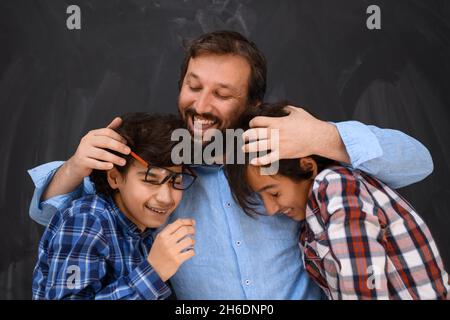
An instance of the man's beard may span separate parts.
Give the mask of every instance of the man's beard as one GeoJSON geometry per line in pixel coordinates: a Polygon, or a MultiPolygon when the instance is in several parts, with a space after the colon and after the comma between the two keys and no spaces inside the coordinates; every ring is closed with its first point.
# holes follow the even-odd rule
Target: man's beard
{"type": "Polygon", "coordinates": [[[190,131],[191,134],[194,138],[194,131],[191,125],[190,124],[194,126],[196,125],[195,117],[199,117],[205,120],[212,121],[214,122],[213,127],[214,128],[221,131],[223,130],[222,125],[223,127],[223,122],[222,120],[211,113],[204,113],[200,114],[196,112],[194,108],[190,106],[185,109],[183,114],[180,113],[181,118],[184,120],[186,128],[190,131]]]}
{"type": "MultiPolygon", "coordinates": [[[[212,155],[215,158],[223,160],[224,154],[226,152],[227,144],[225,137],[226,137],[226,129],[236,129],[238,125],[239,121],[239,116],[236,117],[229,122],[227,127],[224,127],[224,121],[217,117],[211,113],[206,113],[198,114],[192,106],[185,109],[183,114],[179,109],[180,116],[183,120],[187,129],[190,133],[191,137],[191,144],[192,150],[203,153],[208,146],[215,142],[214,136],[211,136],[211,132],[218,130],[221,134],[223,143],[223,147],[219,150],[215,149],[212,155]],[[214,121],[214,126],[206,130],[200,134],[194,130],[190,125],[190,121],[195,127],[195,122],[194,117],[197,116],[206,120],[214,121]],[[220,152],[221,149],[224,152],[220,152]]],[[[193,151],[192,155],[193,159],[196,155],[193,151]]]]}

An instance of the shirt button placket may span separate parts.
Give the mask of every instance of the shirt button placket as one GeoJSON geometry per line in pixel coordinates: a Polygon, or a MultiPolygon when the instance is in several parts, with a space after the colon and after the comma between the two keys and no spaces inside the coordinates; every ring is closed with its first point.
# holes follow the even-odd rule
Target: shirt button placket
{"type": "MultiPolygon", "coordinates": [[[[243,235],[240,229],[239,218],[235,215],[241,213],[238,207],[234,205],[233,199],[229,196],[225,196],[222,200],[223,207],[229,216],[229,220],[231,235],[231,240],[236,253],[237,259],[241,273],[241,284],[247,298],[251,299],[253,295],[252,294],[250,277],[251,273],[249,273],[248,267],[245,263],[248,259],[248,248],[243,247],[243,235]]],[[[224,176],[220,177],[224,183],[229,183],[224,176]]],[[[227,191],[221,194],[226,195],[227,191]]]]}

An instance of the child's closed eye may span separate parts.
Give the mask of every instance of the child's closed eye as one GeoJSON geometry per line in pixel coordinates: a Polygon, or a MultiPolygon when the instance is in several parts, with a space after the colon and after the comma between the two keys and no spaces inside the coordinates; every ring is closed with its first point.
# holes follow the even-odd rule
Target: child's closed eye
{"type": "Polygon", "coordinates": [[[275,198],[276,198],[280,195],[279,194],[278,192],[274,193],[270,193],[271,196],[275,198]]]}
{"type": "Polygon", "coordinates": [[[156,179],[148,179],[146,180],[142,180],[142,182],[150,184],[157,184],[160,182],[156,179]]]}

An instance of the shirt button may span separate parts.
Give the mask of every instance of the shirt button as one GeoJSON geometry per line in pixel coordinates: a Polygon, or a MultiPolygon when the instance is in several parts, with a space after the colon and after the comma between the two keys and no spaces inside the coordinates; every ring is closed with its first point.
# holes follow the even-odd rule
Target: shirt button
{"type": "Polygon", "coordinates": [[[239,246],[241,245],[241,241],[236,241],[236,245],[239,246]]]}
{"type": "Polygon", "coordinates": [[[250,280],[245,280],[245,283],[247,286],[250,285],[250,280]]]}
{"type": "Polygon", "coordinates": [[[231,207],[231,203],[226,203],[226,205],[227,207],[231,207]]]}

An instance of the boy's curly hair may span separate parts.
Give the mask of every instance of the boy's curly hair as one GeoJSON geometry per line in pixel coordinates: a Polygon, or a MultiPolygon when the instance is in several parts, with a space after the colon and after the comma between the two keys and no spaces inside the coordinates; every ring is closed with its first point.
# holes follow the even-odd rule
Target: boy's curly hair
{"type": "MultiPolygon", "coordinates": [[[[157,166],[166,167],[174,166],[171,157],[171,150],[179,141],[171,141],[172,132],[176,129],[185,127],[183,121],[177,116],[170,114],[129,113],[128,113],[120,117],[123,121],[120,127],[114,130],[127,140],[127,145],[134,152],[149,163],[157,166]]],[[[110,186],[107,180],[106,171],[100,170],[94,170],[89,177],[95,186],[97,194],[112,196],[115,192],[110,186]]],[[[130,155],[125,155],[109,150],[107,150],[125,159],[127,163],[123,166],[114,166],[120,173],[125,174],[128,169],[135,159],[130,155]]]]}

